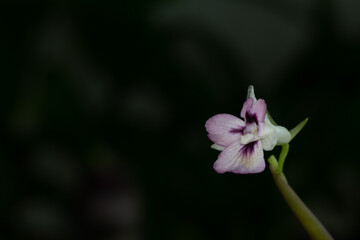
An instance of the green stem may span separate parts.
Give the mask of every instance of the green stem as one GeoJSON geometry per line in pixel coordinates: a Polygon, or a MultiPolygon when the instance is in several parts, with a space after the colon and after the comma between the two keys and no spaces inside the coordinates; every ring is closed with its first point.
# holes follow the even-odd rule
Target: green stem
{"type": "Polygon", "coordinates": [[[283,168],[284,162],[289,150],[289,144],[287,143],[282,145],[282,150],[279,157],[279,160],[277,169],[279,173],[283,173],[283,168]]]}
{"type": "MultiPolygon", "coordinates": [[[[326,229],[311,211],[307,207],[298,196],[290,186],[287,182],[285,177],[283,173],[278,171],[279,165],[277,169],[273,164],[270,164],[270,169],[276,184],[281,193],[289,206],[304,228],[311,238],[315,240],[329,240],[333,239],[326,229]]],[[[279,163],[280,165],[280,158],[279,163]]]]}

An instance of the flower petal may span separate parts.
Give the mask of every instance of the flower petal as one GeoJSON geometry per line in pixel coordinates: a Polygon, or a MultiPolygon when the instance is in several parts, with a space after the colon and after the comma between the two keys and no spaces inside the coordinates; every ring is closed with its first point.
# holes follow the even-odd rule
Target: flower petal
{"type": "Polygon", "coordinates": [[[246,112],[250,112],[250,111],[253,106],[254,100],[255,99],[249,98],[244,102],[243,107],[244,108],[242,108],[240,116],[245,119],[246,115],[245,117],[246,112]]]}
{"type": "Polygon", "coordinates": [[[254,93],[254,88],[251,84],[248,88],[247,100],[249,98],[253,98],[256,103],[257,100],[254,93]]]}
{"type": "Polygon", "coordinates": [[[224,147],[216,144],[212,144],[211,147],[212,148],[219,151],[222,151],[226,148],[224,147]]]}
{"type": "Polygon", "coordinates": [[[219,173],[231,172],[239,174],[246,174],[262,172],[265,168],[265,164],[261,142],[262,141],[255,141],[248,144],[243,145],[238,142],[232,144],[223,151],[220,154],[217,160],[214,164],[214,170],[219,173]]]}
{"type": "MultiPolygon", "coordinates": [[[[291,135],[289,131],[284,127],[277,125],[276,126],[272,124],[268,116],[266,114],[265,121],[265,125],[268,126],[272,126],[272,127],[274,130],[277,137],[277,144],[281,144],[288,143],[291,141],[291,135]]],[[[266,150],[267,150],[265,147],[263,148],[266,150]]]]}
{"type": "Polygon", "coordinates": [[[266,124],[265,122],[265,127],[263,137],[261,140],[262,144],[264,150],[268,151],[273,150],[278,141],[278,137],[275,130],[274,126],[270,124],[266,124]]]}
{"type": "Polygon", "coordinates": [[[291,135],[289,131],[284,127],[280,126],[274,126],[276,134],[278,138],[278,143],[283,144],[285,143],[289,143],[291,139],[291,135]]]}
{"type": "Polygon", "coordinates": [[[264,100],[262,99],[257,100],[255,96],[254,89],[254,88],[251,84],[248,88],[247,99],[245,102],[241,111],[241,118],[242,116],[245,120],[245,114],[246,112],[257,113],[259,122],[263,122],[266,114],[266,104],[264,100]],[[251,99],[253,100],[248,100],[251,99]]]}
{"type": "Polygon", "coordinates": [[[251,112],[257,116],[258,122],[264,122],[266,114],[267,106],[264,100],[263,99],[259,99],[254,105],[254,106],[251,110],[251,112]]]}
{"type": "Polygon", "coordinates": [[[246,125],[254,123],[256,123],[258,128],[259,134],[257,135],[261,136],[262,135],[263,127],[264,127],[262,123],[264,123],[266,116],[266,112],[267,106],[264,100],[260,98],[255,104],[253,98],[249,98],[244,102],[243,107],[241,111],[241,117],[245,119],[245,121],[246,125]]]}
{"type": "Polygon", "coordinates": [[[208,119],[205,125],[208,134],[209,139],[218,145],[226,147],[238,140],[243,133],[244,126],[245,126],[244,122],[240,119],[232,115],[228,114],[218,114],[208,119]]]}

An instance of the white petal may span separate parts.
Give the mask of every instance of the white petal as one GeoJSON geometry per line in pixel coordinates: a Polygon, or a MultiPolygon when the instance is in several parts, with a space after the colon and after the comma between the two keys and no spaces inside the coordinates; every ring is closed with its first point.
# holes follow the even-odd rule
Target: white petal
{"type": "Polygon", "coordinates": [[[222,151],[226,148],[224,147],[216,144],[212,144],[211,147],[212,148],[219,151],[222,151]]]}
{"type": "Polygon", "coordinates": [[[265,124],[265,128],[264,132],[263,137],[261,140],[262,144],[264,150],[269,151],[273,149],[277,143],[278,142],[278,138],[274,127],[273,125],[265,124]]]}
{"type": "Polygon", "coordinates": [[[254,104],[257,100],[255,96],[254,89],[254,88],[251,84],[248,88],[247,99],[249,98],[253,98],[254,100],[254,104]]]}
{"type": "Polygon", "coordinates": [[[278,143],[280,144],[289,143],[291,139],[291,135],[289,131],[284,127],[280,126],[275,126],[275,131],[278,138],[278,143]]]}
{"type": "MultiPolygon", "coordinates": [[[[271,123],[268,117],[268,115],[266,115],[265,120],[265,126],[270,126],[272,127],[277,138],[277,143],[275,144],[282,144],[290,142],[291,138],[291,135],[289,131],[284,127],[280,126],[276,126],[271,123]]],[[[264,148],[264,150],[267,150],[268,147],[264,148]]],[[[269,141],[269,139],[265,140],[268,141],[269,141]]],[[[264,136],[267,134],[263,134],[264,136]]],[[[271,147],[270,151],[272,149],[271,147]]],[[[266,127],[265,128],[266,130],[266,127]]]]}
{"type": "Polygon", "coordinates": [[[256,141],[245,145],[243,145],[237,142],[233,143],[222,152],[220,154],[217,161],[214,164],[214,168],[218,173],[231,172],[241,174],[245,174],[262,172],[265,167],[265,163],[263,155],[263,151],[261,141],[256,141]]]}

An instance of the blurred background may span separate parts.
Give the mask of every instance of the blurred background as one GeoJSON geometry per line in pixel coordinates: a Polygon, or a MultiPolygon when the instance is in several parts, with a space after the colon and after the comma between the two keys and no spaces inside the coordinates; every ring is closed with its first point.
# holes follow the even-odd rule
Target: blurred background
{"type": "Polygon", "coordinates": [[[1,45],[0,102],[0,183],[1,239],[110,239],[131,240],[294,239],[309,239],[285,203],[275,186],[269,170],[253,175],[218,174],[211,168],[219,153],[211,148],[204,126],[206,120],[219,112],[239,115],[249,84],[254,85],[257,97],[265,99],[272,117],[281,125],[291,128],[308,116],[310,121],[292,143],[284,169],[290,184],[336,239],[360,239],[360,196],[359,192],[360,174],[358,147],[360,106],[359,89],[356,84],[360,76],[360,2],[355,0],[177,0],[129,1],[3,1],[0,8],[1,45]]]}

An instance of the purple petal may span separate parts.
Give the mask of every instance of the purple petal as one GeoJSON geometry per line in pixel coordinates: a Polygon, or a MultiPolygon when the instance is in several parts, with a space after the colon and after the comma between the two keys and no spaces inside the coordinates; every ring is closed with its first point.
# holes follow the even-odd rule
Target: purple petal
{"type": "Polygon", "coordinates": [[[245,124],[248,126],[254,123],[257,125],[258,131],[258,136],[262,136],[264,128],[264,124],[266,116],[267,105],[263,99],[260,99],[255,102],[254,102],[253,98],[249,98],[244,102],[243,107],[241,111],[241,117],[243,117],[245,121],[245,124]]]}
{"type": "Polygon", "coordinates": [[[253,105],[254,101],[254,99],[253,98],[249,98],[244,102],[243,107],[244,108],[242,108],[240,116],[245,119],[245,116],[246,112],[250,112],[250,111],[253,105]]]}
{"type": "Polygon", "coordinates": [[[243,133],[244,126],[245,126],[244,122],[240,119],[232,115],[228,114],[219,114],[212,117],[206,122],[205,126],[208,133],[210,140],[219,145],[226,147],[238,140],[243,133]]]}
{"type": "Polygon", "coordinates": [[[257,118],[259,122],[264,122],[266,114],[267,106],[264,100],[263,99],[259,99],[254,105],[252,109],[251,108],[251,113],[256,114],[257,118]]]}
{"type": "Polygon", "coordinates": [[[242,146],[240,143],[236,142],[232,144],[228,147],[222,152],[220,154],[217,160],[214,164],[214,170],[219,173],[231,172],[239,174],[243,174],[258,173],[263,171],[265,167],[265,163],[263,155],[263,151],[261,141],[255,141],[242,146]]]}

